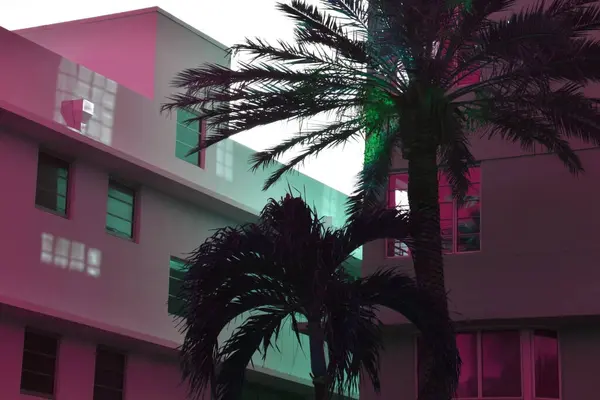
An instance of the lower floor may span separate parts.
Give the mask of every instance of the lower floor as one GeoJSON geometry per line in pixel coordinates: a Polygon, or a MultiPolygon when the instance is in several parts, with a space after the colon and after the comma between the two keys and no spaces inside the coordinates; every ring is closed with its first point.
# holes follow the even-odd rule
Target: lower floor
{"type": "MultiPolygon", "coordinates": [[[[584,319],[567,320],[487,323],[476,326],[459,326],[457,342],[463,363],[456,399],[464,400],[596,400],[600,366],[600,323],[584,319]]],[[[415,334],[402,329],[386,333],[386,344],[381,363],[381,394],[375,394],[367,382],[361,382],[361,400],[380,399],[415,400],[418,386],[419,340],[415,334]]]]}
{"type": "MultiPolygon", "coordinates": [[[[5,308],[0,303],[0,400],[29,400],[40,399],[73,400],[184,400],[188,398],[187,385],[182,382],[175,349],[169,349],[142,343],[95,329],[75,325],[68,322],[26,312],[22,313],[4,312],[5,308]]],[[[265,400],[285,398],[292,400],[303,400],[311,397],[312,392],[309,387],[259,372],[249,371],[242,400],[265,400]]]]}

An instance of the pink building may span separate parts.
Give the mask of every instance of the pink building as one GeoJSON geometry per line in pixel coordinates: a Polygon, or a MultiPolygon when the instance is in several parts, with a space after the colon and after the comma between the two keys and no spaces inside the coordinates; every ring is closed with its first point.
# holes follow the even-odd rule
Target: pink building
{"type": "MultiPolygon", "coordinates": [[[[175,350],[182,340],[170,312],[178,279],[179,260],[205,240],[215,228],[252,220],[270,197],[281,197],[287,188],[286,181],[266,193],[259,190],[269,172],[249,173],[247,160],[251,150],[230,140],[193,157],[185,157],[186,151],[204,135],[205,124],[186,126],[180,123],[185,114],[160,115],[159,106],[172,91],[168,84],[178,70],[208,62],[229,64],[225,47],[157,8],[24,30],[14,33],[0,28],[2,55],[0,82],[0,175],[5,186],[0,232],[4,244],[0,258],[0,399],[5,400],[52,398],[59,400],[184,400],[187,388],[181,385],[175,350]]],[[[309,362],[291,334],[281,338],[282,355],[273,351],[264,363],[257,356],[249,377],[248,399],[253,395],[300,398],[310,392],[309,362]]],[[[289,177],[290,185],[306,192],[307,199],[336,225],[343,223],[344,195],[300,173],[289,177]]]]}

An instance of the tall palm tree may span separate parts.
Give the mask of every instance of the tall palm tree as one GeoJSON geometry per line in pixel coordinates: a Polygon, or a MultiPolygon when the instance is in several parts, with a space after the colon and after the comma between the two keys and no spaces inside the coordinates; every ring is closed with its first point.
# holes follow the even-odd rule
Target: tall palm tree
{"type": "Polygon", "coordinates": [[[600,145],[600,114],[596,107],[598,100],[582,94],[585,84],[600,81],[600,42],[591,35],[600,25],[600,6],[593,0],[554,0],[535,4],[511,14],[516,0],[319,0],[319,7],[300,0],[292,0],[277,7],[296,22],[294,43],[269,43],[260,39],[249,39],[233,48],[252,57],[252,62],[241,64],[238,70],[216,65],[206,65],[181,71],[173,83],[183,91],[170,99],[163,109],[188,108],[200,112],[215,129],[201,146],[207,147],[245,130],[280,121],[302,119],[326,113],[335,117],[328,123],[305,130],[275,146],[257,153],[251,160],[255,169],[266,166],[298,144],[305,149],[288,163],[277,169],[264,184],[267,188],[288,171],[319,152],[357,138],[366,138],[369,154],[348,207],[352,217],[381,201],[395,152],[400,152],[408,163],[412,246],[411,254],[418,284],[430,291],[447,311],[438,198],[438,170],[447,175],[457,201],[462,201],[469,187],[469,167],[476,164],[468,143],[472,137],[499,137],[531,150],[535,144],[556,155],[573,174],[584,170],[579,158],[568,143],[573,138],[600,145]]]}
{"type": "Polygon", "coordinates": [[[451,321],[429,294],[417,286],[413,279],[399,274],[390,269],[383,269],[365,277],[351,277],[343,267],[353,251],[369,241],[389,236],[407,241],[408,227],[407,217],[395,210],[382,209],[365,213],[341,229],[325,228],[321,219],[302,199],[289,196],[280,201],[271,200],[262,211],[258,222],[219,230],[195,251],[190,258],[181,291],[184,340],[182,351],[182,364],[184,375],[191,385],[192,393],[198,395],[210,386],[215,399],[238,399],[241,391],[246,369],[257,349],[265,356],[267,351],[276,344],[282,324],[290,320],[299,341],[298,327],[300,318],[306,321],[315,398],[319,400],[328,398],[333,392],[346,393],[357,385],[359,375],[364,374],[379,389],[379,352],[382,347],[380,322],[376,315],[377,307],[384,306],[401,313],[420,330],[425,341],[435,349],[435,378],[441,382],[444,389],[439,398],[449,398],[456,388],[459,361],[451,321]],[[226,326],[240,317],[245,319],[224,343],[219,344],[218,337],[226,326]]]}

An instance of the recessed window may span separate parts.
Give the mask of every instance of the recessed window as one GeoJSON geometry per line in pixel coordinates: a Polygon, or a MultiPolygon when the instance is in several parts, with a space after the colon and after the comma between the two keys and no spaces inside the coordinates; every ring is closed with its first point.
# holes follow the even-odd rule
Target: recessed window
{"type": "Polygon", "coordinates": [[[62,216],[67,216],[68,195],[69,163],[40,151],[38,158],[38,162],[35,203],[39,207],[43,209],[62,216]]]}
{"type": "Polygon", "coordinates": [[[182,316],[184,301],[181,297],[181,287],[185,274],[184,268],[186,263],[182,260],[174,257],[170,258],[169,280],[168,313],[173,315],[182,316]]]}
{"type": "Polygon", "coordinates": [[[101,346],[97,346],[96,353],[93,400],[123,400],[126,359],[125,355],[101,346]]]}
{"type": "Polygon", "coordinates": [[[23,357],[21,375],[21,382],[20,387],[23,392],[48,396],[53,396],[55,392],[55,383],[56,365],[58,346],[58,339],[53,336],[31,331],[26,329],[24,337],[23,357]]]}
{"type": "Polygon", "coordinates": [[[110,233],[123,238],[133,238],[134,228],[135,204],[135,190],[112,179],[109,180],[106,226],[106,230],[110,233]]]}
{"type": "Polygon", "coordinates": [[[205,135],[206,124],[203,120],[195,121],[188,123],[188,120],[197,116],[195,114],[185,110],[177,110],[176,139],[175,151],[176,157],[192,164],[203,167],[203,161],[204,151],[200,151],[189,155],[189,152],[196,148],[205,135]]]}
{"type": "MultiPolygon", "coordinates": [[[[503,399],[535,400],[560,398],[559,361],[558,341],[556,331],[536,331],[500,330],[463,333],[458,333],[456,339],[462,362],[461,373],[455,399],[503,399]]],[[[420,354],[421,343],[418,339],[417,353],[420,354]]]]}
{"type": "MultiPolygon", "coordinates": [[[[469,169],[471,185],[465,197],[463,205],[459,205],[452,195],[451,187],[443,173],[439,177],[439,194],[440,220],[443,250],[445,254],[471,252],[481,250],[481,227],[480,182],[480,167],[469,169]]],[[[409,211],[408,196],[408,173],[400,173],[391,175],[389,179],[388,200],[388,206],[397,208],[405,211],[409,211]]],[[[397,240],[386,240],[386,257],[409,256],[409,250],[407,245],[397,240]]]]}

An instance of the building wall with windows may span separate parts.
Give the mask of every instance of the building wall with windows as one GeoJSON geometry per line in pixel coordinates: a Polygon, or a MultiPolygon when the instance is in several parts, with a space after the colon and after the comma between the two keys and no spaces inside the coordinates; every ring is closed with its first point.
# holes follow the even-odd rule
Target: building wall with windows
{"type": "MultiPolygon", "coordinates": [[[[11,65],[6,68],[13,78],[0,83],[0,100],[57,124],[67,125],[60,111],[60,104],[66,100],[83,98],[94,103],[94,117],[76,133],[105,146],[112,152],[121,153],[160,174],[171,175],[205,192],[222,196],[226,202],[239,205],[256,214],[270,197],[278,197],[290,186],[306,196],[309,203],[328,209],[334,225],[339,226],[345,222],[344,195],[305,175],[291,174],[267,191],[260,190],[266,178],[274,171],[274,166],[250,175],[248,159],[254,151],[238,143],[227,141],[204,151],[195,162],[193,157],[184,160],[183,149],[193,143],[191,136],[176,128],[185,119],[175,113],[159,113],[160,107],[173,92],[170,82],[178,71],[210,62],[228,66],[230,62],[226,47],[202,34],[157,7],[113,15],[22,30],[17,32],[19,36],[2,31],[2,40],[10,50],[11,65]],[[25,79],[31,63],[35,63],[38,80],[16,84],[25,79]],[[18,89],[19,95],[8,95],[18,89]],[[125,34],[133,28],[135,33],[125,34]]],[[[198,140],[207,133],[204,124],[187,127],[198,132],[198,140]]]]}
{"type": "MultiPolygon", "coordinates": [[[[179,373],[174,350],[183,340],[169,311],[169,285],[173,283],[170,258],[184,258],[220,226],[252,221],[269,197],[277,198],[285,194],[287,182],[263,193],[260,188],[269,171],[251,174],[246,161],[253,151],[234,142],[225,142],[191,159],[178,150],[176,143],[196,134],[199,141],[204,133],[203,124],[185,126],[182,115],[158,113],[162,99],[152,98],[155,81],[151,67],[137,77],[102,62],[108,53],[102,50],[116,39],[95,38],[101,31],[83,28],[79,43],[74,28],[63,34],[46,26],[36,40],[47,39],[46,49],[16,34],[0,29],[0,39],[7,61],[0,68],[0,179],[10,190],[0,214],[0,233],[5,245],[0,255],[0,352],[7,355],[0,364],[4,373],[0,379],[6,399],[28,399],[49,396],[36,389],[54,367],[54,399],[93,398],[96,346],[117,350],[126,359],[121,391],[124,399],[184,398],[181,389],[175,389],[179,373]],[[26,346],[26,330],[57,339],[56,354],[26,346]],[[84,99],[94,105],[94,114],[87,123],[78,122],[73,104],[84,99]],[[43,358],[57,358],[41,371],[28,368],[32,352],[43,358]],[[48,48],[69,54],[87,67],[52,52],[48,48]],[[35,383],[20,382],[32,374],[38,377],[35,383]],[[92,64],[103,70],[104,76],[90,68],[92,64]],[[25,314],[13,319],[14,309],[25,314]]],[[[301,349],[291,331],[284,326],[279,345],[283,352],[272,352],[264,362],[255,355],[253,372],[261,376],[261,385],[272,386],[275,379],[282,382],[278,390],[301,387],[300,393],[310,385],[308,355],[301,349]]],[[[328,211],[332,225],[341,224],[345,196],[299,173],[289,176],[289,184],[305,193],[308,202],[328,211]]],[[[153,55],[142,42],[153,35],[136,34],[127,45],[145,47],[143,61],[153,55]]],[[[153,26],[147,18],[124,21],[130,29],[135,22],[141,30],[153,26]]],[[[164,17],[165,30],[188,29],[164,17]]],[[[107,33],[120,32],[116,25],[105,28],[107,33]]],[[[255,388],[246,398],[251,398],[262,391],[255,388]]]]}
{"type": "MultiPolygon", "coordinates": [[[[548,320],[543,322],[513,322],[497,323],[494,329],[490,323],[485,328],[463,327],[457,338],[463,364],[456,399],[482,400],[486,399],[519,400],[581,399],[588,400],[596,399],[596,368],[600,350],[600,325],[596,322],[568,321],[568,323],[548,320]]],[[[377,395],[366,380],[361,383],[361,399],[416,399],[417,389],[418,344],[415,333],[407,331],[388,333],[386,337],[386,353],[394,356],[382,358],[381,394],[377,395]],[[407,362],[397,362],[401,359],[407,362]]]]}

